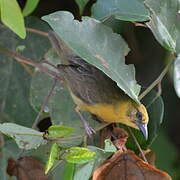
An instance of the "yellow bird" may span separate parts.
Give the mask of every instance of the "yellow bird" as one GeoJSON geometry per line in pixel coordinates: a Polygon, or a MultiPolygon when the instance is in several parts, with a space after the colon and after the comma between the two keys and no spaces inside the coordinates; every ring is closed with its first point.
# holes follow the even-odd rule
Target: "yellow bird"
{"type": "MultiPolygon", "coordinates": [[[[118,87],[116,83],[104,73],[78,56],[73,53],[57,35],[53,32],[49,32],[49,37],[52,44],[56,51],[59,55],[62,62],[63,63],[57,67],[65,83],[68,88],[73,99],[79,110],[90,112],[91,114],[95,115],[105,122],[112,123],[121,123],[134,128],[141,130],[147,140],[148,134],[147,125],[149,120],[147,110],[143,104],[140,105],[136,103],[118,87]]],[[[83,118],[79,111],[78,112],[80,117],[84,124],[87,134],[90,135],[93,133],[93,130],[83,118]]]]}

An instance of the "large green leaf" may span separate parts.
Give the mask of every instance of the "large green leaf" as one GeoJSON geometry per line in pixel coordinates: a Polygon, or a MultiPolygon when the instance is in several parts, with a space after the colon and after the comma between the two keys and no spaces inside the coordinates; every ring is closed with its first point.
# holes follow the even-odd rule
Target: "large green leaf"
{"type": "Polygon", "coordinates": [[[90,161],[89,163],[76,165],[75,172],[73,180],[83,180],[88,179],[86,180],[90,179],[90,178],[92,175],[94,165],[94,161],[90,161]]]}
{"type": "Polygon", "coordinates": [[[145,21],[149,19],[150,18],[150,14],[148,10],[144,5],[143,2],[141,2],[137,0],[110,0],[106,1],[102,0],[99,0],[93,5],[92,10],[92,17],[102,20],[111,16],[115,16],[116,19],[127,21],[145,21]]]}
{"type": "Polygon", "coordinates": [[[56,126],[50,126],[48,129],[48,136],[53,137],[61,137],[68,136],[74,132],[74,129],[73,128],[69,128],[69,127],[54,125],[56,126]]]}
{"type": "Polygon", "coordinates": [[[170,0],[166,1],[162,0],[146,0],[145,3],[150,10],[152,14],[151,15],[151,21],[147,23],[147,25],[151,30],[158,41],[162,46],[169,50],[174,52],[179,53],[180,49],[180,32],[179,13],[180,4],[179,0],[170,0]]]}
{"type": "Polygon", "coordinates": [[[180,96],[180,54],[179,54],[174,63],[174,76],[173,74],[174,81],[174,85],[176,93],[178,96],[179,98],[180,96]]]}
{"type": "Polygon", "coordinates": [[[104,25],[100,22],[92,18],[84,17],[81,22],[75,20],[72,14],[68,12],[62,12],[56,12],[47,16],[43,16],[43,20],[47,21],[53,29],[70,48],[78,55],[84,59],[91,64],[97,67],[117,83],[120,88],[133,99],[139,104],[138,95],[140,90],[140,86],[137,83],[135,79],[135,70],[133,65],[125,65],[125,57],[128,53],[129,49],[127,45],[120,35],[113,33],[111,29],[104,25]]]}
{"type": "Polygon", "coordinates": [[[92,160],[95,159],[96,155],[96,153],[92,151],[91,152],[88,148],[80,147],[72,147],[68,149],[67,150],[64,158],[67,162],[72,163],[82,164],[92,160]]]}
{"type": "Polygon", "coordinates": [[[66,162],[66,166],[65,167],[63,176],[63,180],[75,180],[73,178],[75,166],[75,164],[66,162]]]}
{"type": "Polygon", "coordinates": [[[24,20],[22,15],[21,10],[16,0],[0,0],[0,1],[1,19],[3,23],[7,26],[18,35],[22,38],[24,39],[26,35],[26,32],[24,24],[24,20]]]}
{"type": "Polygon", "coordinates": [[[149,147],[155,139],[157,136],[159,132],[161,124],[162,124],[164,115],[164,103],[162,97],[157,95],[156,92],[153,91],[149,93],[149,94],[144,97],[143,102],[146,106],[148,111],[149,116],[149,120],[148,127],[149,135],[147,143],[147,147],[149,147]]]}
{"type": "Polygon", "coordinates": [[[46,143],[46,142],[43,138],[43,133],[37,131],[33,129],[22,126],[12,123],[2,123],[4,124],[0,124],[0,132],[7,135],[11,137],[15,140],[19,147],[19,148],[26,149],[26,150],[36,148],[41,145],[46,143]]]}
{"type": "Polygon", "coordinates": [[[46,164],[45,170],[45,174],[47,174],[50,169],[51,169],[58,157],[58,153],[60,149],[59,148],[58,144],[56,143],[54,143],[51,148],[51,149],[48,160],[46,164]]]}

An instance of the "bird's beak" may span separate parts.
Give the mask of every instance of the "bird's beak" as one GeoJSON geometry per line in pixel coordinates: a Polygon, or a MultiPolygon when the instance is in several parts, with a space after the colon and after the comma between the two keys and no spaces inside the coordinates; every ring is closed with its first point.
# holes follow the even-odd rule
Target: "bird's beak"
{"type": "Polygon", "coordinates": [[[136,122],[136,124],[144,136],[147,141],[148,138],[148,131],[147,124],[139,123],[141,122],[136,122]]]}

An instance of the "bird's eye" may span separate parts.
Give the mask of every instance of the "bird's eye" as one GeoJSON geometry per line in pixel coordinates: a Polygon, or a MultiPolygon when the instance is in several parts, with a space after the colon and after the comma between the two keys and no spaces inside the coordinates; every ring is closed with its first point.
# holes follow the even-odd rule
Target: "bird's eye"
{"type": "Polygon", "coordinates": [[[142,120],[142,113],[138,111],[136,114],[136,118],[139,120],[142,120]]]}

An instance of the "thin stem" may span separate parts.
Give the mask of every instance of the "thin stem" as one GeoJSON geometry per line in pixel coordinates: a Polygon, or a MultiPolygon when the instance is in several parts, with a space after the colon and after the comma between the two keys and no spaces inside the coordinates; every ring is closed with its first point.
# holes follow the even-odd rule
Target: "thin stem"
{"type": "Polygon", "coordinates": [[[128,127],[128,129],[130,133],[133,138],[133,139],[141,154],[144,161],[148,163],[148,162],[140,146],[140,145],[137,140],[135,136],[130,127],[128,127]]]}
{"type": "Polygon", "coordinates": [[[46,96],[42,105],[41,104],[41,108],[40,111],[39,111],[37,116],[32,126],[33,130],[35,128],[43,111],[45,107],[48,102],[50,97],[52,94],[57,82],[57,79],[54,79],[53,82],[52,86],[48,94],[48,96],[46,96]]]}
{"type": "Polygon", "coordinates": [[[4,48],[0,48],[0,53],[6,54],[7,55],[13,58],[19,62],[21,63],[28,64],[39,69],[42,73],[43,72],[56,79],[60,79],[60,77],[58,77],[58,73],[55,72],[50,70],[50,69],[42,65],[44,64],[40,62],[36,62],[28,58],[26,58],[13,51],[8,50],[4,48]]]}
{"type": "Polygon", "coordinates": [[[43,137],[43,133],[42,135],[38,134],[34,134],[26,133],[14,133],[14,135],[22,136],[20,135],[25,136],[32,136],[43,137]]]}
{"type": "Polygon", "coordinates": [[[168,71],[170,67],[174,61],[171,60],[166,66],[156,80],[152,82],[152,83],[145,91],[140,94],[139,99],[140,100],[150,92],[156,85],[160,83],[168,71]]]}
{"type": "Polygon", "coordinates": [[[46,32],[35,29],[31,28],[26,28],[27,31],[30,32],[43,36],[48,37],[48,33],[46,32]]]}
{"type": "MultiPolygon", "coordinates": [[[[43,36],[48,37],[48,33],[43,31],[31,28],[27,28],[25,29],[29,32],[33,32],[31,33],[37,34],[43,36]]],[[[0,29],[9,29],[9,28],[3,25],[0,25],[0,29]]]]}

